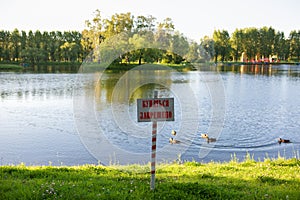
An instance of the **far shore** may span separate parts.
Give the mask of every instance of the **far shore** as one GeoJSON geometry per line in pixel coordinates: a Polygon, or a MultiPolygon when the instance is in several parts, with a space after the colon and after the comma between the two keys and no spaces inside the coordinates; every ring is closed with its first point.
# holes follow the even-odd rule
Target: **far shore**
{"type": "MultiPolygon", "coordinates": [[[[68,66],[77,67],[79,68],[82,64],[81,62],[47,62],[35,64],[26,63],[14,62],[5,62],[1,61],[0,64],[0,71],[19,71],[28,70],[32,69],[37,66],[42,67],[50,66],[59,67],[64,67],[68,66]]],[[[258,65],[266,66],[279,65],[300,65],[300,62],[283,61],[281,62],[239,62],[228,61],[224,62],[216,62],[198,63],[196,64],[215,65],[221,66],[223,65],[227,66],[258,65]]],[[[113,63],[106,69],[113,70],[129,70],[134,68],[135,67],[139,66],[138,64],[134,63],[113,63]]],[[[189,63],[185,62],[185,63],[178,64],[166,63],[155,63],[153,64],[166,66],[179,70],[189,69],[193,69],[193,63],[189,63]]],[[[148,64],[146,63],[142,63],[142,65],[144,64],[148,64]]],[[[99,65],[96,62],[97,66],[99,65]]]]}

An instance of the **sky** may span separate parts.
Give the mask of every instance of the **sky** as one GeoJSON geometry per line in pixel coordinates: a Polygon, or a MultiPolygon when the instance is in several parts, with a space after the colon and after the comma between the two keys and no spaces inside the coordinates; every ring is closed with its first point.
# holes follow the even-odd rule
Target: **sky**
{"type": "Polygon", "coordinates": [[[114,14],[119,13],[131,12],[133,16],[144,15],[144,16],[151,15],[155,17],[159,23],[169,16],[172,19],[176,29],[190,39],[198,41],[206,35],[211,37],[214,30],[226,30],[231,34],[237,28],[255,27],[260,28],[264,26],[270,27],[271,26],[277,31],[283,31],[287,38],[291,30],[300,30],[300,0],[250,0],[246,1],[238,0],[83,0],[85,1],[70,0],[0,0],[0,30],[7,30],[11,31],[16,28],[20,30],[61,31],[69,31],[73,30],[82,31],[85,27],[85,21],[90,20],[94,17],[95,10],[99,9],[103,18],[108,18],[114,14]]]}

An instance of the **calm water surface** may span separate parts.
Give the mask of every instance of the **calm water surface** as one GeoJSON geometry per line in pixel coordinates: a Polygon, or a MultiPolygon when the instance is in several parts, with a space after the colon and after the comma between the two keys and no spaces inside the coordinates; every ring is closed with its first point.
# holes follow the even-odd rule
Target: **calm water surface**
{"type": "Polygon", "coordinates": [[[282,65],[273,67],[251,66],[236,66],[203,68],[199,71],[191,71],[182,73],[169,71],[155,71],[155,73],[144,74],[137,70],[128,77],[124,78],[124,73],[118,72],[108,72],[104,74],[44,73],[0,73],[0,153],[1,165],[25,163],[29,165],[43,164],[62,165],[74,165],[100,162],[107,165],[111,162],[123,163],[150,162],[151,128],[151,123],[137,123],[136,104],[136,99],[152,97],[153,91],[158,89],[160,97],[175,97],[175,122],[159,123],[158,142],[157,140],[158,156],[159,161],[168,161],[176,159],[180,154],[182,160],[213,161],[229,161],[234,153],[242,161],[247,152],[259,159],[281,156],[290,157],[299,157],[300,143],[300,67],[296,66],[282,65]],[[213,95],[208,85],[216,82],[221,83],[225,97],[223,103],[214,104],[213,95]],[[211,128],[215,119],[213,113],[221,107],[225,109],[221,120],[217,124],[222,127],[217,135],[211,128]],[[137,87],[136,83],[149,77],[153,79],[163,77],[163,84],[148,84],[137,87]],[[200,138],[200,134],[209,132],[217,138],[217,142],[207,144],[205,140],[200,138]],[[173,129],[177,130],[176,139],[180,140],[182,144],[172,145],[167,142],[173,129]],[[276,142],[278,137],[289,139],[294,143],[280,145],[276,142]],[[91,126],[91,122],[94,117],[96,125],[91,126]],[[85,104],[90,101],[92,105],[85,104]],[[101,77],[99,82],[97,78],[101,77]]]}

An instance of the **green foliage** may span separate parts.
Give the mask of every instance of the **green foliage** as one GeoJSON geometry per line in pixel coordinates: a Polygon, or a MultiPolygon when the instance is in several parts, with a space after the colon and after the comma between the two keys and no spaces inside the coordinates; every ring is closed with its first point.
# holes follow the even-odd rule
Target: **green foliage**
{"type": "Polygon", "coordinates": [[[243,54],[244,61],[257,61],[274,56],[281,60],[290,60],[296,62],[300,62],[300,31],[292,30],[288,38],[285,37],[283,32],[277,31],[271,27],[253,28],[255,27],[236,29],[230,36],[227,30],[215,30],[212,37],[206,36],[200,40],[200,44],[194,41],[190,41],[185,37],[176,29],[172,19],[168,17],[161,22],[157,22],[155,17],[151,15],[147,16],[140,15],[136,17],[129,13],[117,13],[107,18],[102,18],[100,10],[96,10],[92,20],[85,20],[86,27],[82,32],[74,31],[62,31],[40,32],[39,30],[26,32],[16,29],[11,32],[3,30],[0,31],[0,61],[11,62],[24,62],[34,65],[47,62],[83,62],[86,58],[95,62],[99,62],[108,61],[111,56],[116,54],[116,50],[122,53],[111,62],[118,63],[123,63],[137,62],[141,65],[143,62],[150,63],[157,62],[177,64],[184,62],[233,61],[240,61],[243,54]],[[105,41],[112,46],[108,49],[103,58],[99,54],[99,45],[109,46],[105,41]],[[150,49],[146,43],[156,44],[156,48],[150,49]],[[128,33],[127,38],[122,38],[124,32],[128,33]],[[121,40],[122,44],[112,40],[121,40]],[[113,42],[117,43],[120,46],[114,46],[113,42]],[[93,51],[93,55],[89,54],[93,51]]]}
{"type": "Polygon", "coordinates": [[[27,32],[23,31],[19,32],[16,28],[12,33],[5,31],[0,31],[0,61],[21,62],[29,63],[34,64],[38,64],[44,62],[66,61],[70,61],[74,62],[82,61],[84,55],[82,51],[80,42],[81,38],[81,33],[74,31],[63,32],[58,31],[46,32],[46,31],[42,33],[38,30],[34,32],[32,31],[27,32]]]}
{"type": "Polygon", "coordinates": [[[248,61],[253,60],[258,60],[264,58],[269,58],[269,56],[275,55],[280,60],[286,60],[290,59],[295,58],[299,61],[300,51],[300,41],[299,32],[291,31],[289,38],[285,38],[284,33],[279,31],[276,32],[272,27],[263,27],[259,29],[257,28],[252,28],[236,29],[233,33],[230,39],[232,49],[231,53],[234,60],[238,61],[241,57],[244,52],[248,61]]]}
{"type": "Polygon", "coordinates": [[[204,58],[207,60],[212,60],[214,58],[215,52],[215,41],[207,36],[204,36],[203,40],[202,38],[200,44],[203,48],[204,50],[203,54],[204,52],[204,58]]]}
{"type": "Polygon", "coordinates": [[[0,61],[26,63],[30,63],[32,66],[47,62],[82,62],[85,58],[89,62],[113,62],[114,64],[124,62],[130,64],[130,62],[146,63],[163,62],[161,63],[179,64],[184,61],[190,61],[186,59],[193,59],[193,61],[205,60],[199,52],[198,48],[190,50],[190,42],[180,32],[175,31],[175,27],[171,18],[167,18],[160,22],[156,22],[156,18],[152,16],[137,16],[136,18],[129,13],[117,13],[108,18],[102,18],[100,10],[96,10],[94,14],[94,19],[85,21],[86,27],[81,33],[76,31],[68,31],[62,32],[58,31],[44,32],[37,31],[19,32],[16,28],[13,32],[5,31],[0,31],[0,61]],[[100,50],[98,48],[100,44],[103,44],[99,47],[106,50],[100,52],[104,55],[99,54],[100,50]],[[187,56],[193,51],[196,51],[192,57],[187,56]],[[127,32],[125,38],[123,33],[127,32]],[[156,44],[155,49],[152,44],[156,44]],[[119,57],[115,56],[120,53],[119,57]],[[149,48],[150,44],[152,48],[149,48]]]}
{"type": "Polygon", "coordinates": [[[5,71],[10,70],[21,70],[24,68],[22,66],[14,64],[0,64],[0,71],[3,70],[7,70],[5,71]]]}
{"type": "Polygon", "coordinates": [[[221,57],[221,61],[224,62],[226,58],[227,61],[228,60],[230,51],[231,49],[230,41],[230,37],[228,31],[224,30],[220,31],[221,30],[215,30],[213,34],[214,45],[215,53],[215,62],[217,62],[219,56],[221,57]]]}
{"type": "Polygon", "coordinates": [[[290,52],[291,58],[292,58],[296,57],[299,61],[300,59],[300,29],[297,33],[297,31],[293,31],[291,32],[289,37],[290,41],[290,52]]]}

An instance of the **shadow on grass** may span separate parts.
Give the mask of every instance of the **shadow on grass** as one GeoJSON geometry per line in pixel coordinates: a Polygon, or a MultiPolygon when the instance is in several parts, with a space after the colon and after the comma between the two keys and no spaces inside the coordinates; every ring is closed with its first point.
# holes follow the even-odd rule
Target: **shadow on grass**
{"type": "Polygon", "coordinates": [[[159,198],[180,199],[261,199],[265,198],[278,199],[300,199],[300,192],[298,189],[300,185],[300,181],[294,180],[284,180],[266,176],[259,176],[253,180],[245,180],[236,178],[220,177],[211,175],[207,175],[203,174],[205,175],[197,176],[197,182],[188,182],[190,181],[182,182],[168,182],[157,184],[157,188],[154,197],[159,199],[159,198]]]}

